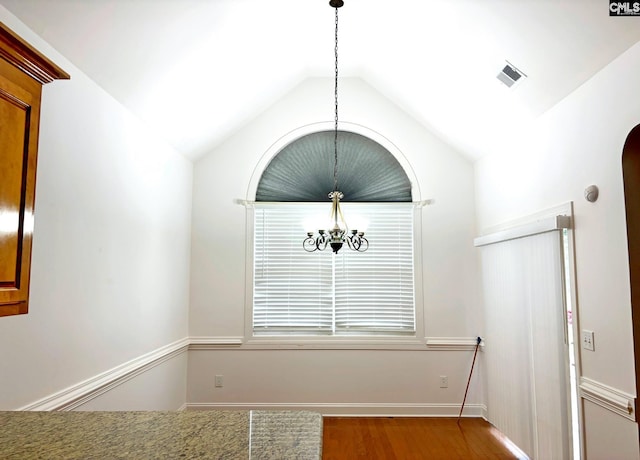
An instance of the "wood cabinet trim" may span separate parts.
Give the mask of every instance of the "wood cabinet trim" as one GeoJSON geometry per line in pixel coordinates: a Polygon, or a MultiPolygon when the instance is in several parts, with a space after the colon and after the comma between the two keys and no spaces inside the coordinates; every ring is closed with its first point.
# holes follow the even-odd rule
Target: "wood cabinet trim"
{"type": "Polygon", "coordinates": [[[28,313],[28,303],[26,302],[22,302],[7,304],[0,305],[0,317],[5,316],[10,316],[24,314],[28,313]]]}
{"type": "Polygon", "coordinates": [[[60,68],[30,45],[11,30],[4,23],[0,22],[0,57],[1,57],[40,83],[45,84],[58,79],[69,79],[70,75],[60,68]]]}

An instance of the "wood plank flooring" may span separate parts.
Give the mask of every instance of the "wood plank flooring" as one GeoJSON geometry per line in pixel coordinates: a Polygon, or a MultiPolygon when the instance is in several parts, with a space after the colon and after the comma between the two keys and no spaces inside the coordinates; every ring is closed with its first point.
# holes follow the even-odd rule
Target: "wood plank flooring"
{"type": "Polygon", "coordinates": [[[324,417],[323,460],[360,459],[374,460],[378,459],[396,460],[443,459],[449,460],[462,459],[525,459],[528,457],[519,457],[510,451],[506,446],[503,435],[493,426],[481,418],[462,418],[459,425],[456,418],[372,417],[324,417]]]}

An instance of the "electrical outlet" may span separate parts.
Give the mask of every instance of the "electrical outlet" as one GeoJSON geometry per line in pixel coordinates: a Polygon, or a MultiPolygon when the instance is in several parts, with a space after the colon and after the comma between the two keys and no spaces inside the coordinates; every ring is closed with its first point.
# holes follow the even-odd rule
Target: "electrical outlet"
{"type": "Polygon", "coordinates": [[[582,348],[587,349],[585,350],[595,351],[594,335],[593,331],[586,330],[582,330],[582,348]]]}
{"type": "Polygon", "coordinates": [[[440,388],[448,388],[448,376],[440,376],[440,388]]]}
{"type": "Polygon", "coordinates": [[[224,378],[223,375],[215,375],[215,387],[219,388],[223,387],[223,383],[224,378]]]}

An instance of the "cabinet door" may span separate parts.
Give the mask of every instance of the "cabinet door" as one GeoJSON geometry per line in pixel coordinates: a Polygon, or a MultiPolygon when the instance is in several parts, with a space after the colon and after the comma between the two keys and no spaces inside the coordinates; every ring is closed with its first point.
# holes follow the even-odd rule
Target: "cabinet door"
{"type": "Polygon", "coordinates": [[[70,79],[69,75],[41,54],[7,27],[0,21],[0,316],[28,313],[28,307],[32,236],[33,230],[36,169],[41,90],[42,85],[58,79],[70,79]]]}
{"type": "Polygon", "coordinates": [[[0,316],[24,313],[28,311],[28,299],[34,199],[40,97],[41,85],[5,61],[0,60],[0,316]]]}

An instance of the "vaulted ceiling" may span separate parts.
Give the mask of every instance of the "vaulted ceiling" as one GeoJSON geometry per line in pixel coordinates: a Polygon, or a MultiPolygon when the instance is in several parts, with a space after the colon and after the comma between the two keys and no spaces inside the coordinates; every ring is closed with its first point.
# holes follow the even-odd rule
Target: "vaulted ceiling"
{"type": "MultiPolygon", "coordinates": [[[[299,0],[287,2],[268,2],[264,0],[0,0],[3,5],[186,156],[196,160],[308,77],[333,76],[334,11],[325,0],[299,0]]],[[[360,77],[415,118],[473,160],[489,152],[493,140],[514,131],[549,109],[640,39],[640,17],[608,17],[608,2],[599,0],[346,0],[340,11],[340,76],[360,77]],[[528,76],[510,90],[495,78],[507,60],[528,76]]],[[[327,103],[331,106],[333,95],[327,94],[327,103]]]]}

